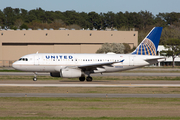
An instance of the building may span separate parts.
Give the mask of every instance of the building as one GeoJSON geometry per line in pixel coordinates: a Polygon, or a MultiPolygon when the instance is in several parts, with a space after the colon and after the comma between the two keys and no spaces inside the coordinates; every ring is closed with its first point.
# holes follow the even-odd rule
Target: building
{"type": "Polygon", "coordinates": [[[0,66],[11,66],[11,65],[14,61],[19,59],[22,56],[27,54],[36,53],[37,51],[40,53],[94,53],[100,48],[103,43],[127,43],[132,47],[136,47],[138,43],[138,32],[136,31],[107,31],[87,30],[1,30],[0,33],[0,66]]]}
{"type": "MultiPolygon", "coordinates": [[[[158,66],[172,66],[172,61],[173,63],[172,58],[173,57],[166,57],[166,60],[162,62],[159,62],[158,66]]],[[[160,55],[161,51],[165,51],[169,50],[162,45],[159,45],[158,48],[157,52],[160,57],[160,55]]],[[[180,56],[177,56],[175,59],[175,64],[176,66],[180,66],[180,56]]]]}

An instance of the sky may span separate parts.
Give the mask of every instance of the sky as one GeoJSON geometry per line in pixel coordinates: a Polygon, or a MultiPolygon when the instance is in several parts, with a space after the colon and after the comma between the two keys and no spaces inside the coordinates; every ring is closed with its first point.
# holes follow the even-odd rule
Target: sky
{"type": "Polygon", "coordinates": [[[135,12],[146,11],[146,10],[150,12],[154,15],[156,15],[161,12],[162,13],[164,13],[169,12],[167,13],[174,12],[180,12],[180,0],[0,0],[0,10],[2,10],[7,7],[18,8],[22,8],[28,10],[28,11],[34,9],[41,7],[43,10],[48,11],[59,11],[64,12],[68,10],[74,10],[77,12],[84,12],[88,13],[94,11],[97,13],[106,13],[109,11],[111,11],[115,13],[119,12],[123,12],[123,13],[127,11],[130,12],[135,12]]]}

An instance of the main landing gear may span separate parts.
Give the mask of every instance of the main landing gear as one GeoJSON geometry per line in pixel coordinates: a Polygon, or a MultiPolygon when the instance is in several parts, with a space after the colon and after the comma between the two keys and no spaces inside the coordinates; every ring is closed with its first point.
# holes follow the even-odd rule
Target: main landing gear
{"type": "MultiPolygon", "coordinates": [[[[87,82],[91,82],[92,81],[92,77],[88,76],[86,79],[87,82]]],[[[85,81],[85,77],[79,77],[80,82],[81,81],[85,81]]]]}
{"type": "Polygon", "coordinates": [[[92,77],[88,76],[86,79],[87,82],[91,82],[92,81],[92,77]]]}
{"type": "Polygon", "coordinates": [[[79,77],[80,82],[81,81],[85,81],[85,77],[79,77]]]}

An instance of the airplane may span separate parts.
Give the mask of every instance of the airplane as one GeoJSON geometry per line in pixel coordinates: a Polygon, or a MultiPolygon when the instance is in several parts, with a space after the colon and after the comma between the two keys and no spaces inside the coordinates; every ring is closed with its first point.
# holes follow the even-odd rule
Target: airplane
{"type": "Polygon", "coordinates": [[[50,76],[54,77],[75,78],[79,78],[80,81],[92,81],[92,77],[89,75],[95,73],[100,73],[115,72],[133,69],[153,64],[158,63],[159,60],[165,59],[164,57],[160,56],[156,56],[157,48],[160,40],[162,29],[162,27],[154,27],[133,52],[129,54],[114,54],[110,53],[104,54],[88,54],[58,53],[42,53],[30,54],[23,56],[17,61],[13,63],[12,67],[17,70],[31,72],[35,73],[34,74],[33,82],[37,80],[37,72],[50,72],[50,76]]]}

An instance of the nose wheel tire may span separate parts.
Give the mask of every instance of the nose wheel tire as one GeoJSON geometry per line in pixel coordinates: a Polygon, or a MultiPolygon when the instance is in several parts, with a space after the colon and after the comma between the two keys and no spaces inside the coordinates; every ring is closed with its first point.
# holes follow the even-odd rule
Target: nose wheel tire
{"type": "Polygon", "coordinates": [[[37,78],[35,77],[34,76],[33,81],[37,81],[37,78]]]}
{"type": "Polygon", "coordinates": [[[37,81],[37,77],[36,79],[37,75],[37,72],[34,72],[34,76],[33,81],[37,81]]]}
{"type": "Polygon", "coordinates": [[[92,81],[92,77],[88,76],[86,79],[87,82],[91,82],[92,81]]]}

